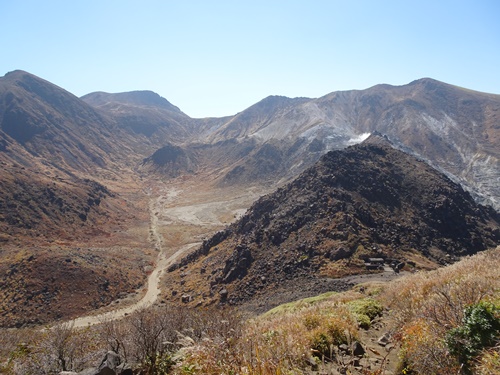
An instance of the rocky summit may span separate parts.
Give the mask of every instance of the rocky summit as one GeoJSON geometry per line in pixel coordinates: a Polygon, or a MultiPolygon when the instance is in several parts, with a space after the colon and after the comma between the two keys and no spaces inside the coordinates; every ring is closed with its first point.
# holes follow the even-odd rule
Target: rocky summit
{"type": "Polygon", "coordinates": [[[170,269],[171,287],[181,295],[190,295],[194,304],[219,302],[237,304],[293,291],[309,291],[311,295],[325,289],[346,287],[337,278],[350,274],[363,273],[392,264],[408,270],[431,267],[451,262],[461,256],[471,254],[497,245],[500,240],[500,217],[494,210],[479,205],[458,185],[426,163],[395,148],[381,135],[372,135],[364,143],[339,151],[329,152],[292,182],[255,202],[242,218],[204,242],[200,248],[170,269]],[[380,263],[378,267],[372,267],[371,261],[380,263]]]}

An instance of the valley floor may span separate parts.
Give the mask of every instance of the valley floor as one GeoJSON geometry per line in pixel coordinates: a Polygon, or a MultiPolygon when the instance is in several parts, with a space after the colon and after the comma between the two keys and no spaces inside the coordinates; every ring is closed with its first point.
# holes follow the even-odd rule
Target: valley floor
{"type": "Polygon", "coordinates": [[[78,317],[73,320],[75,327],[83,327],[101,323],[105,321],[120,319],[140,309],[145,308],[157,303],[162,293],[167,293],[162,279],[165,275],[166,268],[197,246],[201,245],[202,241],[241,216],[251,204],[261,195],[265,193],[264,189],[255,187],[227,189],[203,188],[203,183],[189,179],[178,179],[167,183],[159,180],[149,181],[143,191],[149,200],[149,224],[147,240],[157,253],[156,259],[145,284],[135,296],[115,301],[107,306],[94,311],[90,314],[78,317]]]}

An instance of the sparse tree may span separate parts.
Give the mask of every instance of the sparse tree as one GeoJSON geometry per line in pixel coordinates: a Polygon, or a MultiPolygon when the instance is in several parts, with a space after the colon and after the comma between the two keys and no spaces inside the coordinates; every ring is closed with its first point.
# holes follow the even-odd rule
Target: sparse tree
{"type": "Polygon", "coordinates": [[[155,308],[139,310],[130,317],[131,332],[135,348],[135,358],[138,362],[143,364],[148,374],[155,374],[159,373],[160,362],[164,368],[165,362],[169,362],[169,355],[175,348],[175,343],[178,331],[183,329],[182,320],[182,316],[177,308],[155,308]]]}
{"type": "Polygon", "coordinates": [[[128,357],[130,349],[130,343],[131,339],[130,326],[129,322],[126,320],[103,320],[99,328],[99,333],[101,338],[107,345],[107,349],[112,351],[120,355],[124,362],[128,362],[128,357]]]}

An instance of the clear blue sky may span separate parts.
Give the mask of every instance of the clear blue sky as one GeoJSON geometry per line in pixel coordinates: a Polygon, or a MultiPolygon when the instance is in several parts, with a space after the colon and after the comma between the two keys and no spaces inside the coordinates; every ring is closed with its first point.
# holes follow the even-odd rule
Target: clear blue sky
{"type": "Polygon", "coordinates": [[[95,91],[118,92],[146,89],[157,92],[192,117],[233,115],[269,95],[318,97],[333,91],[366,88],[379,83],[401,85],[422,77],[428,77],[476,90],[500,94],[500,1],[494,0],[401,0],[395,1],[373,0],[360,1],[268,0],[264,1],[168,0],[60,0],[0,0],[0,32],[2,39],[0,50],[0,76],[15,69],[25,70],[52,82],[79,96],[95,91]]]}

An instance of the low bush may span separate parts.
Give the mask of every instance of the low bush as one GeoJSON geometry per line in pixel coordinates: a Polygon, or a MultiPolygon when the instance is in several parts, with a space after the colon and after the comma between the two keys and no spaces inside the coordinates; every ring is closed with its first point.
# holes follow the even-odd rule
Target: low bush
{"type": "Polygon", "coordinates": [[[451,355],[455,356],[462,365],[469,369],[471,361],[484,349],[492,347],[500,343],[500,308],[491,303],[485,302],[480,303],[466,307],[461,325],[448,331],[446,335],[445,341],[451,355]]]}
{"type": "Polygon", "coordinates": [[[359,324],[361,328],[368,329],[370,328],[372,322],[377,316],[381,316],[383,311],[383,305],[378,301],[374,299],[370,298],[362,298],[364,299],[353,300],[347,304],[348,308],[355,317],[359,324]]]}

